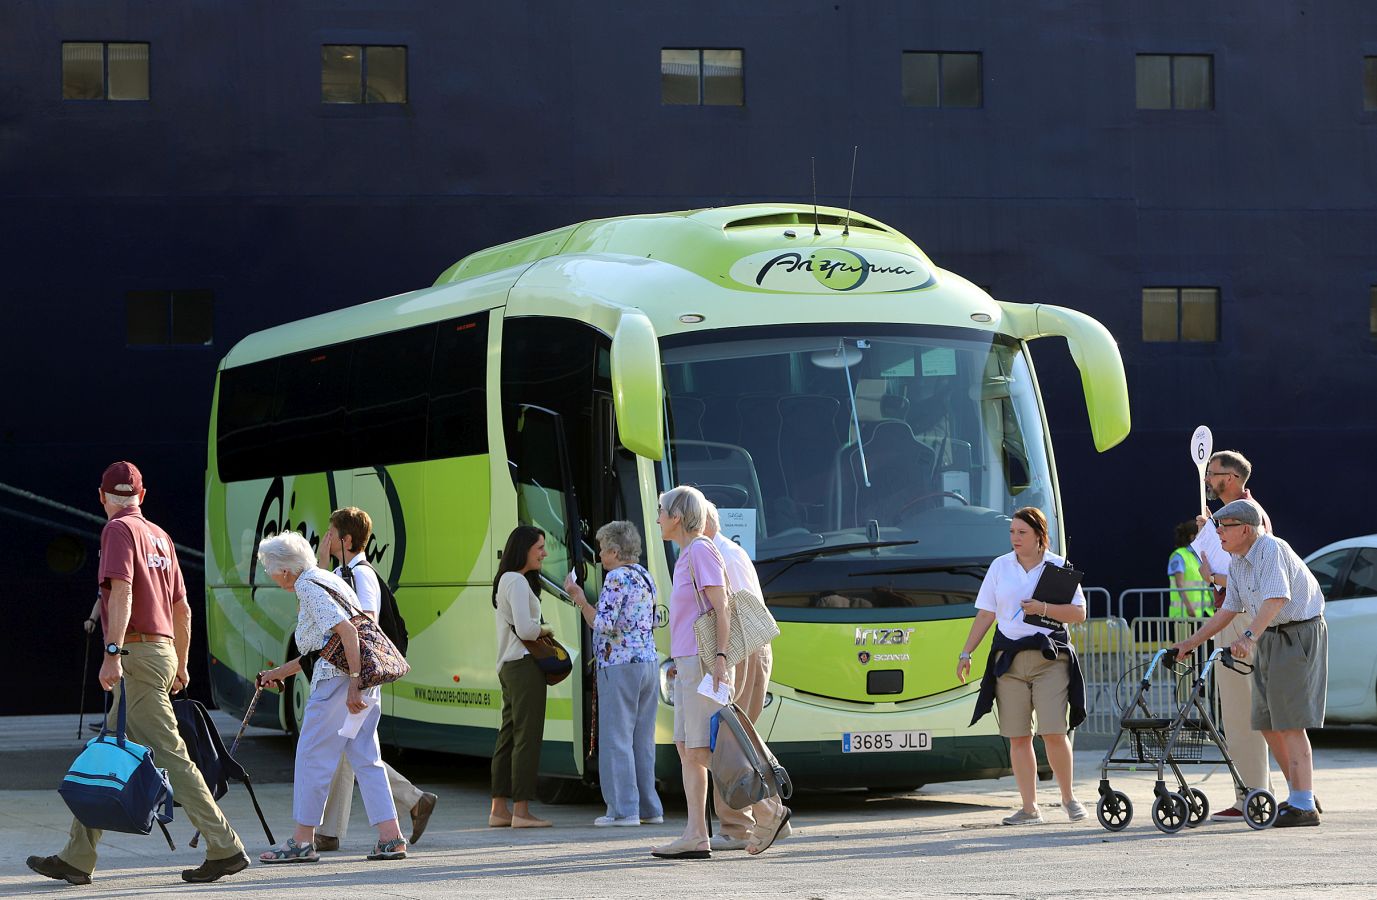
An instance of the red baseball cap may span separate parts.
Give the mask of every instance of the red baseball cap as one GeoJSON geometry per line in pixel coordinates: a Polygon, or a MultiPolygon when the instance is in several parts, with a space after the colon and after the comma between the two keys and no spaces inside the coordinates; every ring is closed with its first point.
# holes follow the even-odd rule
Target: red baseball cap
{"type": "Polygon", "coordinates": [[[137,497],[143,490],[143,483],[140,471],[133,463],[126,461],[121,461],[110,464],[103,474],[101,484],[101,490],[107,494],[128,497],[137,497]]]}

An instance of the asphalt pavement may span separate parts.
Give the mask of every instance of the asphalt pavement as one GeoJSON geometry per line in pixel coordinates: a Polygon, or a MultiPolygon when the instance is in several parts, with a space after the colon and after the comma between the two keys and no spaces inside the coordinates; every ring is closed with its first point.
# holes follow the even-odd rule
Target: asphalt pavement
{"type": "MultiPolygon", "coordinates": [[[[717,853],[709,862],[664,862],[648,856],[649,845],[676,837],[683,826],[683,797],[668,796],[666,825],[596,830],[590,822],[604,810],[596,803],[538,807],[556,826],[536,831],[487,828],[487,761],[455,756],[407,753],[390,758],[409,778],[441,798],[428,830],[405,862],[366,862],[374,835],[357,800],[345,846],[316,864],[252,868],[210,886],[187,886],[177,873],[200,862],[201,853],[185,846],[193,829],[180,815],[171,827],[178,849],[171,853],[160,836],[107,835],[93,885],[76,887],[38,877],[23,865],[27,854],[53,854],[62,847],[71,818],[54,787],[79,748],[74,717],[8,717],[0,727],[0,896],[114,897],[345,898],[768,897],[813,898],[911,896],[936,897],[1371,897],[1377,896],[1377,865],[1372,826],[1377,775],[1377,728],[1330,729],[1316,735],[1316,789],[1327,810],[1320,828],[1253,830],[1242,824],[1209,824],[1166,836],[1150,820],[1153,774],[1115,775],[1112,782],[1135,802],[1135,816],[1125,831],[1110,833],[1095,820],[1067,823],[1052,783],[1040,785],[1047,825],[1012,828],[997,823],[1018,802],[1013,779],[934,785],[904,796],[813,789],[794,796],[795,833],[757,859],[740,852],[717,853]]],[[[247,733],[240,757],[254,774],[258,796],[279,839],[290,830],[291,744],[284,736],[254,729],[247,733]]],[[[267,845],[245,791],[235,786],[221,803],[253,856],[267,845]]],[[[1102,750],[1077,750],[1077,796],[1092,807],[1102,750]]],[[[1218,808],[1233,792],[1222,767],[1191,769],[1191,779],[1218,808]]],[[[221,731],[233,735],[235,724],[220,716],[221,731]]]]}

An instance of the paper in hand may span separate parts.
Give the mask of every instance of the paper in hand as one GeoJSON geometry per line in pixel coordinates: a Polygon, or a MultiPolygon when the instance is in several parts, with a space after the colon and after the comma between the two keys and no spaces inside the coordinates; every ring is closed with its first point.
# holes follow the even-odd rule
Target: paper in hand
{"type": "Polygon", "coordinates": [[[349,739],[355,738],[372,708],[372,700],[365,699],[366,706],[361,712],[348,714],[342,726],[338,731],[338,735],[349,739]]]}
{"type": "Polygon", "coordinates": [[[717,690],[713,691],[713,676],[709,674],[704,676],[697,689],[698,693],[712,700],[719,705],[725,706],[731,702],[731,687],[729,683],[724,681],[719,684],[717,690]]]}

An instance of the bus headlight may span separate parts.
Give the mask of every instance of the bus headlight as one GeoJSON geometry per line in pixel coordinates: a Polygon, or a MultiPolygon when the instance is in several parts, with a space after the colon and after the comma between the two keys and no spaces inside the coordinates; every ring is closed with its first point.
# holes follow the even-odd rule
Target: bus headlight
{"type": "Polygon", "coordinates": [[[774,699],[772,692],[767,691],[764,698],[762,709],[767,708],[773,703],[774,699]]]}
{"type": "Polygon", "coordinates": [[[659,689],[661,701],[670,706],[674,706],[673,695],[674,677],[669,671],[675,667],[672,659],[667,659],[659,666],[659,689]]]}

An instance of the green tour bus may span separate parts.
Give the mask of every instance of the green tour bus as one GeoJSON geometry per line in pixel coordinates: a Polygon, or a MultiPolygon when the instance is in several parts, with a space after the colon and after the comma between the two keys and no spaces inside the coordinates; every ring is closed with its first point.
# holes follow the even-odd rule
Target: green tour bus
{"type": "MultiPolygon", "coordinates": [[[[679,483],[696,485],[720,508],[724,532],[752,555],[781,634],[773,644],[774,674],[758,728],[797,782],[885,789],[1008,774],[1008,754],[992,716],[968,728],[984,661],[977,653],[970,684],[956,681],[956,664],[987,563],[1007,550],[1010,512],[1030,504],[1048,513],[1053,550],[1065,551],[1054,457],[1027,342],[1043,336],[1064,336],[1080,372],[1094,443],[1103,452],[1130,430],[1126,380],[1116,344],[1106,329],[1084,314],[1057,306],[1003,302],[935,264],[906,237],[877,220],[841,209],[764,204],[589,221],[474,253],[447,269],[431,287],[271,328],[239,341],[220,363],[211,415],[207,467],[206,602],[214,696],[222,708],[243,715],[258,671],[294,656],[295,597],[274,587],[255,562],[258,540],[292,528],[316,545],[333,507],[362,506],[376,523],[366,554],[394,590],[410,631],[409,676],[384,689],[381,739],[391,745],[488,756],[500,721],[491,581],[507,534],[521,522],[547,533],[543,616],[577,659],[573,675],[549,691],[541,770],[557,788],[596,779],[594,678],[584,622],[559,588],[571,567],[593,597],[601,579],[591,535],[606,521],[629,518],[646,536],[646,563],[660,589],[656,644],[668,653],[667,601],[675,547],[659,540],[656,494],[679,483]]],[[[264,693],[253,722],[293,731],[300,721],[308,688],[298,676],[281,695],[264,693]]],[[[660,774],[676,773],[667,666],[661,666],[660,774]]]]}

